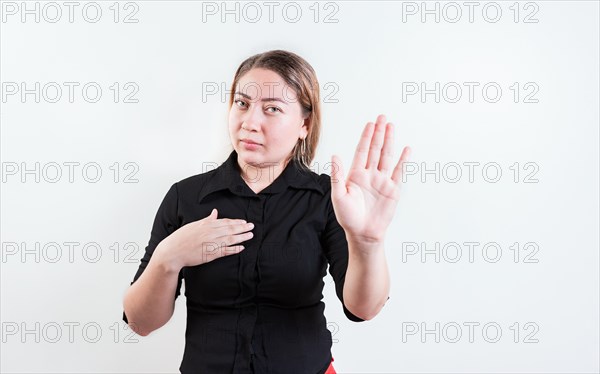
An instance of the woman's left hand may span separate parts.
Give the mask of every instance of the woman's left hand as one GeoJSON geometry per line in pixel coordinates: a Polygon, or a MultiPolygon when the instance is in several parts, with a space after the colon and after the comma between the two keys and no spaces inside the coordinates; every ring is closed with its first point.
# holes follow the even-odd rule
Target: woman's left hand
{"type": "Polygon", "coordinates": [[[368,122],[364,129],[355,153],[352,165],[345,180],[344,169],[340,158],[332,154],[332,162],[333,166],[331,175],[332,201],[337,220],[348,236],[365,243],[379,243],[383,241],[387,229],[394,215],[400,196],[400,188],[403,164],[407,159],[410,152],[410,147],[405,147],[390,177],[390,170],[392,166],[393,148],[393,123],[386,123],[385,115],[379,115],[375,124],[368,122]]]}

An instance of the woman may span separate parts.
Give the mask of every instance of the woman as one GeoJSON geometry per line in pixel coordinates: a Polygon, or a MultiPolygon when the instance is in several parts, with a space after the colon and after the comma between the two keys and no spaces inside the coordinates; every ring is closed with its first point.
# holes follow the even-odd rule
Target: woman
{"type": "Polygon", "coordinates": [[[252,56],[242,63],[235,74],[229,106],[229,132],[233,148],[227,160],[214,170],[184,179],[171,186],[158,210],[145,254],[124,299],[124,319],[136,333],[144,336],[164,325],[170,319],[184,278],[187,309],[186,345],[180,369],[183,373],[334,373],[331,351],[332,338],[326,324],[322,291],[328,264],[345,316],[356,322],[372,319],[387,302],[390,285],[383,243],[386,230],[394,214],[398,200],[402,165],[410,149],[405,148],[391,175],[393,148],[393,125],[380,114],[375,124],[369,122],[365,127],[346,180],[340,159],[332,156],[332,175],[314,173],[308,167],[313,159],[320,134],[320,102],[318,82],[313,68],[298,55],[283,50],[274,50],[252,56]]]}

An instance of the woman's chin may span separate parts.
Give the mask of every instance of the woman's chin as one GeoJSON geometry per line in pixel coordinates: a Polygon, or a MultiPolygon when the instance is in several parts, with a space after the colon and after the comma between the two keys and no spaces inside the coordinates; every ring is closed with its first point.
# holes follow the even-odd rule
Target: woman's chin
{"type": "Polygon", "coordinates": [[[261,163],[262,162],[260,157],[258,157],[258,155],[242,150],[238,153],[238,160],[243,163],[249,165],[255,166],[261,163]]]}

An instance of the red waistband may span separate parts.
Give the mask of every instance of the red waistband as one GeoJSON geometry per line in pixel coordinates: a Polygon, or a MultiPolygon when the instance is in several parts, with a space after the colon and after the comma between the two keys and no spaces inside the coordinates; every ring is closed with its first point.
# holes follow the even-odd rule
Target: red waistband
{"type": "Polygon", "coordinates": [[[331,362],[325,373],[326,374],[337,374],[334,368],[333,367],[332,363],[334,360],[334,359],[332,356],[331,362]]]}

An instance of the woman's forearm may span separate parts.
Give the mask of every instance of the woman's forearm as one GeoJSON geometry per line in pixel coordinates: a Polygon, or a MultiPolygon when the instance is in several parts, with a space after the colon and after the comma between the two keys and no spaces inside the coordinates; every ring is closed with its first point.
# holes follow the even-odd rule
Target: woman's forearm
{"type": "Polygon", "coordinates": [[[349,250],[349,260],[345,280],[343,294],[344,298],[344,302],[348,310],[358,317],[367,320],[374,318],[379,312],[387,301],[390,289],[390,281],[388,268],[384,250],[384,245],[383,241],[371,242],[365,242],[347,235],[349,250]]]}
{"type": "Polygon", "coordinates": [[[179,269],[175,268],[161,256],[163,241],[155,250],[145,270],[135,282],[131,285],[127,291],[123,301],[123,306],[130,328],[139,335],[146,336],[151,332],[161,327],[169,321],[174,311],[174,305],[175,293],[177,288],[179,269]]]}

